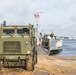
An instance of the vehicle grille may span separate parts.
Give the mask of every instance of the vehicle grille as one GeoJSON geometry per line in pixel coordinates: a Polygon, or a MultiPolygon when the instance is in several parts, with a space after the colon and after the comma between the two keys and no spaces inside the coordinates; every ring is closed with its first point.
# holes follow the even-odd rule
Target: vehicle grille
{"type": "Polygon", "coordinates": [[[11,41],[13,42],[9,41],[7,41],[3,43],[3,51],[6,52],[20,52],[21,50],[21,46],[20,42],[11,41]]]}

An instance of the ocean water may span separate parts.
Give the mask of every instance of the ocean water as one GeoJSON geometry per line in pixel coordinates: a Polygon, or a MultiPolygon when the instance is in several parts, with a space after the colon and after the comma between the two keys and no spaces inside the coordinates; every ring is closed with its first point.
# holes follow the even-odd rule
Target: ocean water
{"type": "Polygon", "coordinates": [[[59,54],[59,55],[66,56],[76,56],[76,40],[63,40],[63,46],[62,50],[59,54]]]}

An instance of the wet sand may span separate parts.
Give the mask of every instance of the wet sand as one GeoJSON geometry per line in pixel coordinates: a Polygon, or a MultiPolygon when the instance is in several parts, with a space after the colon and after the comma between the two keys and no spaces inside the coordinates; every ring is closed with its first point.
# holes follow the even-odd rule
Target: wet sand
{"type": "Polygon", "coordinates": [[[50,55],[49,57],[47,50],[43,49],[42,47],[38,47],[38,62],[35,66],[35,70],[33,72],[31,71],[27,71],[22,68],[5,68],[2,70],[0,70],[0,75],[76,75],[76,56],[60,56],[54,55],[56,56],[52,55],[54,56],[50,55]]]}

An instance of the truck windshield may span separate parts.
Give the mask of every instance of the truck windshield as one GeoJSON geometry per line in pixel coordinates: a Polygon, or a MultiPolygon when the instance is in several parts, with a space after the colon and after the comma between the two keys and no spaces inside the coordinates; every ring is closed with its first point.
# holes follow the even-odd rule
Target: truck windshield
{"type": "Polygon", "coordinates": [[[13,29],[5,29],[4,28],[3,33],[8,34],[12,34],[16,31],[13,29]]]}
{"type": "Polygon", "coordinates": [[[17,29],[17,33],[20,34],[29,34],[29,29],[28,28],[24,28],[22,29],[17,29]]]}

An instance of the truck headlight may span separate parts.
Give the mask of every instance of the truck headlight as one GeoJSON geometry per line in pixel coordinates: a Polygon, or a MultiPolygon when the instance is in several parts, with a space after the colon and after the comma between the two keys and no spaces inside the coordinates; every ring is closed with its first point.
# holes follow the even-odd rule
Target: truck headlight
{"type": "Polygon", "coordinates": [[[30,56],[25,56],[26,59],[30,58],[28,57],[30,56]]]}
{"type": "Polygon", "coordinates": [[[30,51],[27,51],[28,54],[30,54],[30,51]]]}

